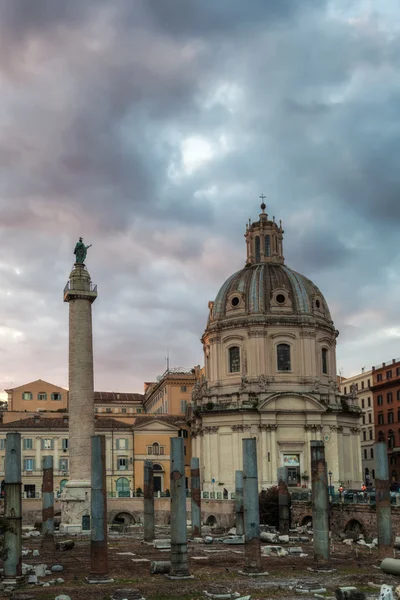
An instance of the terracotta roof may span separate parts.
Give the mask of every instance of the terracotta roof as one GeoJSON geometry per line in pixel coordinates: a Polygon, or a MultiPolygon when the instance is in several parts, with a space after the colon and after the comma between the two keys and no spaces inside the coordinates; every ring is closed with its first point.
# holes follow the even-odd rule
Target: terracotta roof
{"type": "Polygon", "coordinates": [[[39,383],[42,383],[48,386],[50,386],[56,389],[60,389],[67,392],[69,391],[67,389],[52,383],[46,381],[41,379],[38,379],[33,381],[26,383],[20,385],[12,388],[5,389],[6,392],[12,392],[19,389],[23,388],[28,389],[31,385],[39,383]]]}
{"type": "Polygon", "coordinates": [[[169,415],[154,414],[150,415],[139,415],[136,417],[134,427],[137,425],[142,425],[156,420],[160,421],[164,421],[170,424],[186,424],[186,420],[184,415],[180,416],[176,415],[169,415]]]}
{"type": "Polygon", "coordinates": [[[94,393],[94,401],[98,403],[101,402],[114,402],[119,403],[130,402],[138,402],[142,403],[144,399],[144,394],[134,393],[110,392],[96,391],[94,393]]]}
{"type": "MultiPolygon", "coordinates": [[[[60,429],[68,429],[68,417],[44,418],[35,416],[29,418],[11,422],[1,426],[1,430],[8,429],[39,429],[43,430],[60,429]]],[[[132,427],[126,423],[110,418],[102,418],[98,419],[95,419],[95,429],[129,429],[132,427]]]]}

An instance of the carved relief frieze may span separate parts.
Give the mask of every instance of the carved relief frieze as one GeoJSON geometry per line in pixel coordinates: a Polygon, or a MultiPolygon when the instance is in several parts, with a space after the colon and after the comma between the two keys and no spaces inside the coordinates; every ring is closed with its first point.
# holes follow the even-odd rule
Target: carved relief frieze
{"type": "Polygon", "coordinates": [[[247,334],[248,336],[248,338],[255,338],[264,337],[266,334],[267,333],[263,330],[249,330],[247,334]]]}
{"type": "Polygon", "coordinates": [[[242,376],[241,379],[241,383],[239,389],[240,393],[241,392],[245,390],[246,390],[249,384],[247,376],[242,376]]]}
{"type": "Polygon", "coordinates": [[[323,427],[323,425],[319,424],[305,424],[304,427],[305,430],[311,430],[318,431],[322,431],[323,427]]]}
{"type": "Polygon", "coordinates": [[[261,424],[258,426],[260,431],[275,431],[278,429],[278,425],[276,424],[261,424]]]}
{"type": "Polygon", "coordinates": [[[192,393],[192,399],[195,401],[202,399],[204,397],[208,397],[209,395],[208,380],[204,380],[200,382],[196,382],[193,388],[192,393]]]}
{"type": "Polygon", "coordinates": [[[343,430],[343,426],[331,425],[330,426],[331,431],[340,432],[344,431],[343,430]]]}
{"type": "Polygon", "coordinates": [[[266,390],[266,389],[270,384],[274,382],[274,377],[268,376],[264,374],[262,374],[258,377],[257,382],[257,383],[261,389],[262,390],[266,390]]]}
{"type": "Polygon", "coordinates": [[[313,330],[301,330],[299,333],[300,338],[305,338],[312,339],[316,337],[316,332],[313,330]]]}
{"type": "Polygon", "coordinates": [[[251,425],[247,425],[239,424],[237,425],[235,425],[231,426],[232,431],[235,432],[244,432],[251,431],[251,425]]]}
{"type": "Polygon", "coordinates": [[[204,433],[209,434],[217,433],[219,429],[219,427],[217,426],[205,426],[203,429],[204,433]]]}
{"type": "Polygon", "coordinates": [[[357,427],[351,427],[350,430],[353,434],[359,434],[361,433],[361,429],[357,427]]]}

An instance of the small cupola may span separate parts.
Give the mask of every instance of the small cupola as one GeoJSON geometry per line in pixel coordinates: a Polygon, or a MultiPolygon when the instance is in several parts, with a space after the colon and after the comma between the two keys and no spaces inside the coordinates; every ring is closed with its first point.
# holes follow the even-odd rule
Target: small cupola
{"type": "Polygon", "coordinates": [[[263,194],[259,197],[262,201],[261,206],[261,211],[258,221],[251,223],[251,219],[246,225],[246,231],[245,235],[247,251],[247,256],[246,265],[250,265],[269,262],[274,263],[284,264],[283,247],[283,233],[284,233],[281,220],[278,227],[274,216],[271,222],[268,218],[266,211],[266,205],[264,202],[265,197],[263,194]]]}

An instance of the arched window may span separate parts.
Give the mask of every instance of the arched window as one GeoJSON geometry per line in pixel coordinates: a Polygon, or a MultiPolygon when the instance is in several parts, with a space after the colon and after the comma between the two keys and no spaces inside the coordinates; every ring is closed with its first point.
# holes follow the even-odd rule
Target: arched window
{"type": "Polygon", "coordinates": [[[380,442],[385,441],[385,436],[383,431],[379,431],[378,436],[378,441],[380,442]]]}
{"type": "Polygon", "coordinates": [[[233,373],[236,372],[240,372],[240,351],[239,347],[235,346],[229,348],[229,372],[233,373]]]}
{"type": "Polygon", "coordinates": [[[328,350],[325,348],[323,348],[322,351],[322,373],[324,374],[328,374],[328,350]]]}
{"type": "Polygon", "coordinates": [[[122,477],[116,480],[116,487],[117,497],[129,497],[130,495],[130,489],[129,480],[126,478],[122,477]]]}
{"type": "Polygon", "coordinates": [[[382,413],[378,415],[378,424],[382,425],[383,423],[384,425],[384,416],[382,413]]]}
{"type": "Polygon", "coordinates": [[[256,263],[259,263],[261,261],[260,242],[260,238],[261,237],[257,236],[255,238],[255,259],[256,263]]]}
{"type": "Polygon", "coordinates": [[[271,248],[270,239],[270,235],[265,235],[265,256],[271,256],[271,248]]]}
{"type": "Polygon", "coordinates": [[[158,463],[154,463],[153,466],[153,471],[163,471],[163,467],[159,464],[158,463]]]}
{"type": "Polygon", "coordinates": [[[291,366],[290,347],[288,344],[279,344],[277,347],[277,371],[291,371],[291,366]]]}
{"type": "Polygon", "coordinates": [[[159,443],[155,442],[152,445],[152,451],[153,455],[159,455],[160,453],[160,447],[159,443]]]}

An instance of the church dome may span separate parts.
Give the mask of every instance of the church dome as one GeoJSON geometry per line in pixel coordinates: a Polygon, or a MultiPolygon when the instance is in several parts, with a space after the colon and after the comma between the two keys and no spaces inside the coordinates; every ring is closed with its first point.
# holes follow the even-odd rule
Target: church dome
{"type": "Polygon", "coordinates": [[[241,314],[251,315],[284,314],[309,315],[326,320],[331,324],[331,317],[327,303],[317,286],[304,276],[282,264],[271,262],[252,264],[248,263],[246,267],[230,276],[224,283],[218,293],[212,308],[212,319],[217,320],[229,317],[235,317],[241,314]]]}
{"type": "Polygon", "coordinates": [[[283,316],[293,320],[294,316],[305,318],[310,317],[324,324],[333,325],[327,303],[317,286],[307,278],[286,266],[283,254],[283,230],[281,221],[277,224],[274,216],[271,221],[265,211],[266,207],[263,201],[261,205],[261,212],[257,221],[247,223],[245,235],[247,253],[246,266],[228,278],[219,291],[214,302],[210,302],[209,324],[230,317],[235,319],[239,317],[263,315],[270,319],[274,314],[281,322],[283,316]]]}

